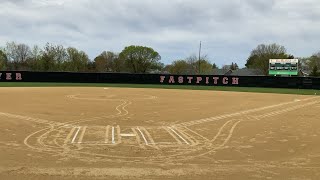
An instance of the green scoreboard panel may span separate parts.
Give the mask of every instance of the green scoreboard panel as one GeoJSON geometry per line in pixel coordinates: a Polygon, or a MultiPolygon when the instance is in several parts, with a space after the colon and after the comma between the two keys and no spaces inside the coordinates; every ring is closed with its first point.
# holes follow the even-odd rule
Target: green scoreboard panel
{"type": "Polygon", "coordinates": [[[270,59],[269,62],[269,75],[281,75],[290,76],[294,75],[297,76],[298,74],[298,64],[299,60],[297,59],[270,59]]]}

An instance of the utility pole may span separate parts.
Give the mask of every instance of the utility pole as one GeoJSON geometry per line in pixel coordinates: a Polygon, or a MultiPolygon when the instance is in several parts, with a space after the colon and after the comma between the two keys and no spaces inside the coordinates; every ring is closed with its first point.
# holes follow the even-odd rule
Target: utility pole
{"type": "Polygon", "coordinates": [[[201,60],[201,41],[200,41],[199,54],[199,75],[200,73],[200,69],[201,71],[200,67],[201,63],[200,64],[201,60]]]}

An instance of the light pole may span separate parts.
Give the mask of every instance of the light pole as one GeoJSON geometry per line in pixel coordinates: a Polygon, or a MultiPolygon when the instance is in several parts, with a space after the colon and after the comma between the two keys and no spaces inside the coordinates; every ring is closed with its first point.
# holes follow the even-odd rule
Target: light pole
{"type": "Polygon", "coordinates": [[[199,75],[200,73],[200,69],[201,71],[200,67],[201,63],[200,64],[201,60],[201,41],[200,41],[199,54],[199,75]]]}

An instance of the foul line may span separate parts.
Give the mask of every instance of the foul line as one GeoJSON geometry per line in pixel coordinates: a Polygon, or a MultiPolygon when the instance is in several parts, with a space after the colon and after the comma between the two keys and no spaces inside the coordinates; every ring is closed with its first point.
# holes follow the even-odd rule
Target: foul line
{"type": "Polygon", "coordinates": [[[74,143],[75,140],[81,128],[82,127],[77,127],[78,129],[73,138],[71,142],[72,143],[74,143]]]}
{"type": "Polygon", "coordinates": [[[190,145],[183,137],[176,132],[173,128],[169,127],[168,128],[173,132],[181,139],[187,144],[190,145]]]}
{"type": "MultiPolygon", "coordinates": [[[[173,125],[177,127],[184,126],[190,126],[203,123],[215,121],[227,118],[230,118],[235,116],[244,115],[255,112],[264,110],[278,107],[290,104],[298,103],[304,101],[312,100],[315,99],[319,99],[319,97],[313,97],[309,98],[306,98],[299,101],[300,102],[295,101],[291,101],[283,103],[267,106],[256,108],[251,109],[234,113],[228,114],[212,117],[207,118],[198,120],[195,120],[178,124],[173,125]]],[[[318,102],[317,100],[316,104],[318,102]]]]}

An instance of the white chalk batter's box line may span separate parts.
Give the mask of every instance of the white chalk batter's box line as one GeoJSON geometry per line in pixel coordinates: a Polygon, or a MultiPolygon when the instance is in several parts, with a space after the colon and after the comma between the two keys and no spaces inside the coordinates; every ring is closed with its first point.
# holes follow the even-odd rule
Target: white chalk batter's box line
{"type": "Polygon", "coordinates": [[[125,132],[122,133],[120,126],[113,126],[110,125],[106,126],[81,126],[67,127],[71,129],[65,140],[65,143],[69,144],[98,145],[113,145],[124,144],[123,140],[129,141],[128,138],[134,138],[134,142],[140,144],[148,146],[163,145],[184,145],[193,146],[198,144],[194,138],[184,132],[173,127],[165,127],[147,128],[139,126],[137,127],[126,127],[125,131],[131,130],[131,133],[125,132]],[[157,131],[161,130],[161,132],[155,134],[160,135],[170,135],[172,142],[155,142],[149,131],[153,130],[157,130],[157,131]],[[84,140],[84,138],[91,134],[94,129],[96,129],[95,133],[102,134],[99,137],[95,136],[93,141],[84,140]],[[91,133],[88,133],[89,130],[91,133]],[[96,139],[99,138],[99,141],[96,139]]]}

